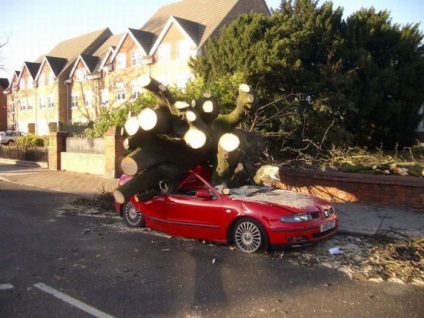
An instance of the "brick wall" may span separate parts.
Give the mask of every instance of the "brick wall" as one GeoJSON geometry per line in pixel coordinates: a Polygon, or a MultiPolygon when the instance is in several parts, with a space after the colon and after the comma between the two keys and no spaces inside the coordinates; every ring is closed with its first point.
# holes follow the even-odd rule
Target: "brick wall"
{"type": "Polygon", "coordinates": [[[48,163],[49,169],[54,170],[61,170],[61,153],[65,151],[66,151],[66,139],[68,136],[68,132],[51,132],[49,135],[48,159],[48,163]]]}
{"type": "Polygon", "coordinates": [[[104,138],[104,154],[72,153],[66,153],[66,139],[68,136],[68,132],[52,132],[49,136],[49,168],[53,170],[64,170],[85,173],[99,174],[111,178],[118,178],[122,173],[120,166],[122,160],[126,153],[126,151],[123,145],[124,138],[120,133],[120,128],[114,128],[105,133],[104,138]]]}
{"type": "Polygon", "coordinates": [[[290,168],[280,168],[281,182],[279,186],[284,189],[292,190],[300,192],[310,193],[316,196],[335,202],[355,202],[405,207],[423,209],[424,207],[424,178],[405,176],[372,175],[340,172],[327,172],[312,170],[306,170],[290,168]]]}

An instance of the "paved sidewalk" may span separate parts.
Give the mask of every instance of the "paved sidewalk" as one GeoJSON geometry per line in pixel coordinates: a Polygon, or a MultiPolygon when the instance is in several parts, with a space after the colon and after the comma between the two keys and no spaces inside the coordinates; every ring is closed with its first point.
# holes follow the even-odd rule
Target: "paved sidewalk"
{"type": "MultiPolygon", "coordinates": [[[[424,237],[424,208],[419,210],[404,209],[398,207],[394,207],[367,205],[356,203],[333,203],[340,217],[340,232],[358,235],[371,235],[386,234],[399,237],[405,236],[410,237],[424,237]]],[[[96,175],[64,171],[54,171],[36,166],[23,166],[19,165],[5,164],[0,161],[0,180],[46,189],[77,194],[87,196],[95,195],[105,191],[110,193],[118,186],[118,179],[111,179],[96,175]]],[[[0,181],[0,192],[2,187],[0,181]]]]}

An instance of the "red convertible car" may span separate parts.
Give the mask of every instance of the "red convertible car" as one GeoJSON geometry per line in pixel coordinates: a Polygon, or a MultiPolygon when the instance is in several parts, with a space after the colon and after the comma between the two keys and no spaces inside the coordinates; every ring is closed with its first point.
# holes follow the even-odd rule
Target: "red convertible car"
{"type": "MultiPolygon", "coordinates": [[[[238,249],[244,252],[250,253],[271,248],[306,244],[324,239],[336,233],[338,226],[338,217],[333,208],[329,203],[313,196],[270,187],[246,186],[225,191],[221,191],[214,187],[200,175],[193,171],[189,171],[178,177],[172,190],[164,187],[163,192],[147,201],[137,200],[137,196],[132,197],[122,205],[116,202],[116,209],[130,227],[146,227],[175,236],[198,239],[228,244],[235,244],[238,249]]],[[[124,177],[120,182],[126,182],[124,177]]]]}

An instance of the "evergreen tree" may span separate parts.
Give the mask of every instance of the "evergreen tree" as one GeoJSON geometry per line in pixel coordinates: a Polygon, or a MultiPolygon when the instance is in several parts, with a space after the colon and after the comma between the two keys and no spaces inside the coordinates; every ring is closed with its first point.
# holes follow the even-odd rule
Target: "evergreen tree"
{"type": "Polygon", "coordinates": [[[320,6],[313,0],[282,0],[279,8],[270,17],[256,14],[244,15],[223,30],[218,38],[210,42],[206,47],[204,56],[193,62],[193,71],[205,82],[215,82],[232,74],[241,74],[245,81],[256,88],[262,105],[249,123],[265,135],[278,136],[272,141],[277,150],[285,146],[323,150],[328,149],[334,145],[343,146],[355,145],[392,147],[397,143],[410,146],[414,141],[416,127],[421,119],[417,112],[424,99],[424,91],[422,87],[424,76],[422,36],[417,25],[400,26],[391,24],[390,15],[385,11],[376,13],[373,8],[357,12],[344,21],[342,8],[333,9],[332,2],[326,2],[320,6]]]}
{"type": "Polygon", "coordinates": [[[357,131],[356,139],[359,144],[373,147],[382,145],[387,148],[393,149],[397,143],[401,146],[410,146],[414,144],[416,136],[415,130],[421,119],[418,115],[418,111],[424,100],[424,48],[421,42],[423,37],[419,30],[417,25],[408,25],[401,27],[396,24],[392,25],[388,11],[376,12],[374,8],[359,10],[347,19],[347,27],[345,37],[347,47],[345,61],[345,68],[353,73],[354,84],[347,93],[349,99],[355,103],[359,111],[345,122],[350,129],[357,131]]]}

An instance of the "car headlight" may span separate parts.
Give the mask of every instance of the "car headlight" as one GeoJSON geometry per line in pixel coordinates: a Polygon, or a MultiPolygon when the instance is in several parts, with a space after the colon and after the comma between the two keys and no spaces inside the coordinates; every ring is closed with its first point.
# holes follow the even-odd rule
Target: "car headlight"
{"type": "Polygon", "coordinates": [[[288,216],[284,216],[280,218],[280,221],[284,223],[295,223],[308,221],[312,220],[312,216],[310,214],[306,214],[306,213],[304,214],[295,214],[288,216]]]}

